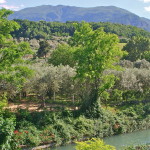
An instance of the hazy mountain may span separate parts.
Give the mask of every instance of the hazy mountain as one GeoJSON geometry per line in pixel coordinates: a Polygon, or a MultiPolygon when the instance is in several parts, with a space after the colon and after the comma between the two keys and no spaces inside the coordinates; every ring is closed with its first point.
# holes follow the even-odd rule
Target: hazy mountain
{"type": "Polygon", "coordinates": [[[33,21],[37,21],[41,20],[48,21],[57,21],[61,22],[72,21],[81,21],[83,20],[89,22],[107,22],[118,23],[127,25],[131,25],[142,28],[146,30],[150,31],[150,20],[142,17],[137,16],[137,15],[130,12],[124,9],[119,8],[114,6],[102,6],[98,7],[86,8],[70,6],[66,6],[60,5],[56,6],[46,5],[42,5],[44,6],[32,7],[23,9],[19,11],[14,12],[9,18],[10,19],[27,19],[33,21]]]}

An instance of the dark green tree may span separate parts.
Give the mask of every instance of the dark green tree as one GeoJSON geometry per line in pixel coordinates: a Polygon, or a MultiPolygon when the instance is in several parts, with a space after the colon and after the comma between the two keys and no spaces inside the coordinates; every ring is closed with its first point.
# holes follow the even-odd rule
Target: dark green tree
{"type": "Polygon", "coordinates": [[[40,41],[39,45],[40,43],[40,46],[37,52],[37,56],[40,57],[45,57],[45,59],[48,52],[49,52],[51,48],[49,44],[45,39],[44,41],[40,41]]]}
{"type": "Polygon", "coordinates": [[[139,59],[147,58],[148,60],[146,53],[148,54],[150,50],[150,42],[149,38],[141,37],[133,37],[133,39],[132,37],[126,45],[125,45],[123,49],[127,51],[128,53],[128,55],[124,58],[132,61],[135,61],[139,59]]]}

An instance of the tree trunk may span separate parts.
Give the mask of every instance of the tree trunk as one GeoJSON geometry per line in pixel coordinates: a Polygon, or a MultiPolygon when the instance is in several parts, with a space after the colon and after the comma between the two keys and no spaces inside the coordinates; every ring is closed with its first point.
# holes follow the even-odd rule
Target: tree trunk
{"type": "Polygon", "coordinates": [[[72,102],[74,105],[75,99],[75,97],[73,93],[72,98],[72,102]]]}
{"type": "Polygon", "coordinates": [[[93,89],[92,91],[91,89],[90,95],[89,93],[88,99],[84,100],[84,101],[80,109],[81,112],[86,114],[90,117],[92,117],[92,116],[97,118],[99,115],[98,113],[100,112],[100,100],[98,95],[98,91],[97,89],[93,89]]]}
{"type": "Polygon", "coordinates": [[[54,90],[53,96],[54,102],[56,99],[56,94],[54,90]]]}
{"type": "Polygon", "coordinates": [[[22,93],[20,91],[19,95],[19,99],[21,102],[22,98],[22,93]]]}

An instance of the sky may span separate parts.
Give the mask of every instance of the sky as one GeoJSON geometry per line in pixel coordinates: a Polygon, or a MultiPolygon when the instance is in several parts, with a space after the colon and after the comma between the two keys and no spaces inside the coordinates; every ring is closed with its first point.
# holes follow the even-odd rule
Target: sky
{"type": "Polygon", "coordinates": [[[116,6],[127,10],[138,15],[138,16],[143,17],[150,19],[150,0],[0,0],[0,8],[4,7],[4,8],[13,10],[15,11],[29,7],[33,7],[43,5],[54,5],[52,6],[60,5],[64,5],[82,7],[87,7],[104,6],[116,6]]]}

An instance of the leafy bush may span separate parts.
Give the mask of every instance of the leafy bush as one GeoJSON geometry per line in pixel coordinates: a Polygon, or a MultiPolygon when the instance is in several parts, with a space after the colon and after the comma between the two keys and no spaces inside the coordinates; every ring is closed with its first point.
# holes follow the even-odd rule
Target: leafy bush
{"type": "Polygon", "coordinates": [[[40,136],[40,132],[32,123],[25,120],[21,121],[18,125],[20,126],[18,126],[18,130],[16,130],[14,131],[15,135],[15,140],[19,142],[20,145],[24,145],[35,146],[39,145],[41,142],[40,136]]]}
{"type": "Polygon", "coordinates": [[[45,126],[43,130],[42,130],[40,135],[41,137],[41,142],[44,143],[50,143],[55,140],[55,135],[57,132],[53,127],[52,125],[49,125],[45,126]]]}
{"type": "Polygon", "coordinates": [[[7,99],[6,94],[2,94],[4,95],[0,95],[0,109],[1,111],[3,107],[7,106],[7,99]]]}
{"type": "Polygon", "coordinates": [[[8,117],[4,117],[2,114],[0,117],[0,149],[3,150],[12,150],[12,148],[17,149],[16,147],[19,145],[15,145],[13,141],[14,133],[16,122],[15,122],[16,120],[14,116],[8,117]]]}
{"type": "Polygon", "coordinates": [[[95,134],[94,127],[94,121],[90,119],[85,118],[84,116],[81,116],[75,120],[74,123],[74,129],[78,132],[81,137],[86,136],[91,136],[95,134]]]}
{"type": "Polygon", "coordinates": [[[92,138],[94,139],[83,142],[77,142],[76,150],[116,150],[115,147],[108,145],[106,145],[103,141],[99,139],[96,139],[92,138]]]}

